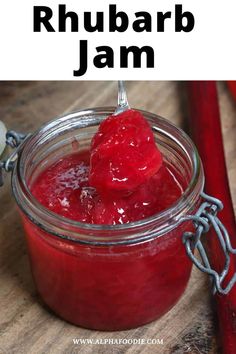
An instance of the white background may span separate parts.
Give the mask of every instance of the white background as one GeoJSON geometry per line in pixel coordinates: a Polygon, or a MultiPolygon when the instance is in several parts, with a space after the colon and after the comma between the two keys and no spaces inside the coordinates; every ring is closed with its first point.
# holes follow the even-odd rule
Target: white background
{"type": "Polygon", "coordinates": [[[115,80],[119,79],[134,80],[177,80],[206,79],[231,80],[236,79],[236,0],[181,0],[177,1],[167,0],[149,0],[145,1],[115,0],[92,1],[66,0],[62,1],[52,0],[2,0],[0,4],[0,39],[1,43],[0,64],[0,80],[29,80],[43,79],[78,80],[115,80]],[[134,13],[138,11],[149,11],[153,16],[153,33],[136,33],[131,28],[124,33],[108,33],[107,26],[105,33],[88,33],[83,30],[83,11],[103,11],[105,15],[105,23],[108,24],[108,4],[117,4],[117,11],[125,11],[129,16],[131,24],[135,18],[134,13]],[[52,23],[56,28],[58,18],[57,14],[58,4],[67,4],[67,11],[76,11],[79,15],[80,29],[79,33],[49,33],[45,31],[38,33],[33,33],[33,6],[50,6],[54,11],[54,18],[52,23]],[[135,45],[139,46],[148,45],[153,46],[155,53],[155,68],[132,69],[131,64],[128,69],[119,69],[119,49],[121,45],[135,45]],[[166,31],[158,34],[155,30],[157,11],[171,11],[174,16],[174,4],[183,4],[183,11],[191,11],[195,18],[195,27],[193,31],[188,33],[174,31],[174,18],[166,21],[166,31]],[[115,53],[115,68],[98,69],[93,66],[92,60],[96,52],[95,48],[101,45],[108,45],[112,47],[115,53]],[[80,39],[87,39],[89,47],[89,66],[86,74],[77,79],[73,75],[73,70],[77,70],[79,65],[79,43],[80,39]]]}

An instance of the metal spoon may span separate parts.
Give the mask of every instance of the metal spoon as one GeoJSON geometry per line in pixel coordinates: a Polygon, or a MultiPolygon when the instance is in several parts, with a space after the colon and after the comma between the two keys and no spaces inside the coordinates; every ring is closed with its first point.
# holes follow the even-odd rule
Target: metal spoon
{"type": "Polygon", "coordinates": [[[130,107],[128,103],[126,91],[124,81],[118,81],[118,104],[116,109],[113,115],[117,115],[124,112],[125,111],[129,109],[130,109],[130,107]]]}

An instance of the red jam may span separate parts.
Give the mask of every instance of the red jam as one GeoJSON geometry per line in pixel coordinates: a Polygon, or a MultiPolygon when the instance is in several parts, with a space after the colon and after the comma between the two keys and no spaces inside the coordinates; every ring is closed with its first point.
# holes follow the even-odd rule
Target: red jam
{"type": "Polygon", "coordinates": [[[121,224],[136,221],[150,216],[167,208],[179,198],[182,193],[182,189],[181,185],[171,171],[164,164],[156,174],[149,179],[148,183],[141,185],[134,191],[127,195],[119,197],[119,195],[101,195],[89,184],[89,151],[82,153],[72,154],[61,159],[41,173],[32,187],[32,193],[37,199],[41,203],[50,210],[58,214],[74,220],[94,224],[121,224]]]}
{"type": "MultiPolygon", "coordinates": [[[[39,227],[30,222],[27,217],[23,216],[33,273],[37,289],[47,305],[63,318],[75,324],[93,329],[108,330],[118,330],[136,327],[158,318],[170,309],[177,301],[183,292],[190,276],[191,264],[185,253],[182,243],[182,234],[188,225],[181,225],[161,237],[156,237],[150,241],[136,244],[107,246],[100,247],[82,244],[56,237],[45,232],[39,227]]],[[[159,151],[155,145],[151,129],[141,115],[132,112],[133,121],[125,113],[120,122],[114,116],[102,123],[98,132],[93,139],[91,151],[76,153],[64,157],[45,169],[38,177],[31,188],[33,195],[48,209],[67,218],[92,224],[123,224],[149,217],[171,206],[182,194],[186,182],[179,175],[163,162],[159,151]]]]}

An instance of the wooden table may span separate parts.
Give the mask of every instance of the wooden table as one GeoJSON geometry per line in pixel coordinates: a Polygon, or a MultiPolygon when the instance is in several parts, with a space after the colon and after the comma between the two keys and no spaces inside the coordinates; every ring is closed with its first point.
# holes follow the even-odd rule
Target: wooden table
{"type": "MultiPolygon", "coordinates": [[[[212,307],[208,281],[197,269],[193,270],[189,285],[183,297],[171,311],[158,321],[133,330],[112,333],[92,331],[76,327],[61,320],[51,313],[41,304],[32,281],[25,242],[22,228],[11,193],[8,179],[0,192],[0,354],[76,353],[167,353],[176,354],[189,353],[216,354],[220,352],[217,342],[216,329],[217,325],[212,307]],[[129,344],[115,345],[92,344],[82,345],[73,344],[73,338],[88,339],[131,339],[138,338],[149,339],[156,338],[163,339],[163,345],[133,345],[129,344]]],[[[29,132],[33,131],[43,123],[63,113],[83,108],[116,104],[116,82],[0,82],[0,119],[6,123],[7,127],[18,131],[29,132]]],[[[187,113],[184,83],[170,82],[127,82],[129,100],[132,107],[145,109],[163,116],[169,119],[184,128],[187,113]]],[[[235,209],[236,209],[236,106],[228,92],[226,85],[222,81],[219,85],[219,93],[228,170],[235,209]]]]}

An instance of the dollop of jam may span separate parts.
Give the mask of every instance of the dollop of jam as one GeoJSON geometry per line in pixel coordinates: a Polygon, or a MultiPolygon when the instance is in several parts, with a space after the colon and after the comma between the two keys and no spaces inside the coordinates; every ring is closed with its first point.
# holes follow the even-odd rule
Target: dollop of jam
{"type": "Polygon", "coordinates": [[[154,135],[147,121],[142,114],[134,110],[128,110],[118,115],[114,115],[110,116],[101,123],[98,131],[93,138],[91,146],[91,155],[89,181],[90,185],[94,187],[102,194],[116,192],[122,192],[129,193],[133,191],[138,187],[150,179],[160,168],[162,164],[162,156],[155,143],[154,135]]]}

